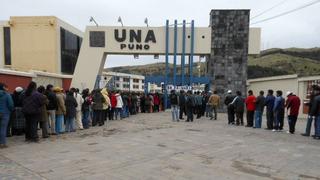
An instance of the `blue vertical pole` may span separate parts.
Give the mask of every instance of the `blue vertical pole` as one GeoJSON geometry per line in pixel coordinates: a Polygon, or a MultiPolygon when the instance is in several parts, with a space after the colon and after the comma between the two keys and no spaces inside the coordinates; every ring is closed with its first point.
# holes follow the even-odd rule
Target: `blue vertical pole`
{"type": "Polygon", "coordinates": [[[185,40],[186,32],[186,22],[187,21],[183,20],[182,38],[182,48],[181,63],[181,85],[184,86],[185,84],[185,47],[186,41],[185,43],[186,38],[185,40]]]}
{"type": "Polygon", "coordinates": [[[173,65],[173,85],[175,89],[176,86],[176,71],[177,55],[177,20],[175,20],[174,23],[174,58],[173,62],[174,60],[173,65]]]}
{"type": "Polygon", "coordinates": [[[167,102],[168,96],[167,87],[168,83],[169,67],[169,20],[166,20],[166,36],[165,47],[166,45],[165,49],[166,53],[165,51],[165,59],[166,63],[165,68],[165,79],[164,90],[165,88],[164,93],[164,109],[167,109],[167,102]]]}
{"type": "Polygon", "coordinates": [[[191,43],[190,48],[190,65],[189,63],[190,69],[190,86],[192,86],[193,80],[193,64],[194,48],[194,20],[192,20],[191,23],[191,40],[190,45],[191,43]]]}

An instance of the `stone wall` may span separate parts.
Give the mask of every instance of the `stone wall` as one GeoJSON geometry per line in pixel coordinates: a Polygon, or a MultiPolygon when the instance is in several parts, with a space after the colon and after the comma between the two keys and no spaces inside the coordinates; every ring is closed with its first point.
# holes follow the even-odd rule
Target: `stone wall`
{"type": "Polygon", "coordinates": [[[229,88],[234,93],[239,90],[240,90],[244,96],[246,93],[247,68],[248,50],[249,26],[250,10],[212,10],[210,14],[210,25],[212,29],[212,38],[211,53],[207,60],[207,76],[211,78],[211,90],[217,90],[219,95],[224,98],[229,88]]]}

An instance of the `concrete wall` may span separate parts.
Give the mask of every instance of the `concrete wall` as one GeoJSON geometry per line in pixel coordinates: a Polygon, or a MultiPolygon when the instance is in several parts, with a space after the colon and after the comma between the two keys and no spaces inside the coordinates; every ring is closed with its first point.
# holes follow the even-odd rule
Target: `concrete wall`
{"type": "Polygon", "coordinates": [[[23,71],[35,70],[44,71],[55,73],[57,72],[57,56],[56,23],[55,17],[10,17],[11,44],[12,69],[23,71]]]}
{"type": "Polygon", "coordinates": [[[297,75],[289,75],[287,76],[282,76],[270,78],[264,78],[254,79],[248,80],[248,86],[247,88],[253,91],[255,95],[258,95],[260,90],[267,92],[268,88],[269,89],[275,90],[273,91],[279,90],[283,91],[285,97],[286,92],[289,91],[290,91],[297,94],[298,96],[299,92],[297,75]]]}

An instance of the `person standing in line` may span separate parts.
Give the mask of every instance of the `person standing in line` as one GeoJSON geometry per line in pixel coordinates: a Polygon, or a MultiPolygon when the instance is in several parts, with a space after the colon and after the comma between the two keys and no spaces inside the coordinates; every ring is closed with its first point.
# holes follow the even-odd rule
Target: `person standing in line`
{"type": "Polygon", "coordinates": [[[172,116],[172,121],[175,122],[175,121],[179,122],[179,115],[178,117],[179,111],[179,106],[178,108],[179,101],[178,97],[175,91],[176,90],[171,90],[171,94],[169,96],[171,106],[172,116]]]}
{"type": "Polygon", "coordinates": [[[202,112],[202,97],[200,93],[200,91],[197,91],[195,99],[196,101],[196,112],[197,116],[196,117],[197,119],[201,118],[202,112]]]}
{"type": "Polygon", "coordinates": [[[105,99],[102,94],[100,89],[96,89],[92,99],[93,103],[92,108],[94,112],[94,116],[92,120],[92,126],[96,126],[98,124],[100,126],[102,126],[104,123],[104,119],[103,103],[105,103],[105,99]]]}
{"type": "Polygon", "coordinates": [[[144,93],[143,92],[140,96],[140,109],[141,113],[145,113],[146,112],[145,108],[146,104],[145,106],[145,101],[146,101],[144,93]]]}
{"type": "Polygon", "coordinates": [[[90,96],[89,95],[89,89],[84,89],[82,92],[82,97],[84,100],[84,101],[81,108],[82,114],[82,121],[83,127],[84,129],[88,129],[89,127],[89,119],[90,111],[90,107],[92,103],[92,100],[90,96]]]}
{"type": "Polygon", "coordinates": [[[50,135],[56,135],[55,125],[56,119],[56,111],[58,108],[57,103],[57,99],[56,95],[53,91],[53,85],[49,84],[50,85],[47,85],[45,94],[47,97],[49,101],[48,106],[47,104],[48,120],[50,128],[50,135]]]}
{"type": "Polygon", "coordinates": [[[210,96],[212,95],[212,91],[208,91],[207,95],[206,93],[205,103],[206,101],[205,113],[205,117],[210,117],[210,112],[212,112],[212,108],[211,105],[208,104],[210,96]]]}
{"type": "Polygon", "coordinates": [[[259,94],[260,95],[256,98],[255,105],[256,106],[255,113],[255,123],[254,128],[261,128],[262,124],[262,117],[264,109],[265,103],[264,91],[260,91],[259,94]]]}
{"type": "Polygon", "coordinates": [[[235,113],[236,115],[236,125],[239,126],[239,125],[243,126],[244,124],[243,118],[245,103],[245,101],[240,91],[236,91],[236,95],[238,95],[234,98],[233,102],[230,103],[233,104],[235,113]]]}
{"type": "Polygon", "coordinates": [[[114,91],[112,91],[111,94],[110,98],[111,104],[111,110],[109,116],[109,120],[114,120],[115,112],[116,111],[117,99],[114,91]]]}
{"type": "Polygon", "coordinates": [[[246,127],[253,127],[254,123],[253,125],[254,113],[256,106],[255,107],[256,98],[253,94],[253,91],[251,90],[248,91],[248,96],[245,101],[247,112],[247,123],[246,127]]]}
{"type": "Polygon", "coordinates": [[[25,120],[24,116],[22,112],[22,105],[23,101],[24,91],[22,87],[16,87],[14,93],[13,92],[12,97],[14,104],[14,110],[11,117],[9,118],[12,118],[12,134],[14,135],[18,135],[18,136],[23,134],[25,130],[25,120]]]}
{"type": "Polygon", "coordinates": [[[236,96],[232,95],[232,91],[230,90],[228,90],[227,93],[228,93],[226,97],[225,96],[225,100],[224,102],[227,107],[228,120],[228,124],[234,124],[235,118],[234,105],[230,103],[232,102],[233,102],[233,101],[235,97],[236,96]]]}
{"type": "Polygon", "coordinates": [[[116,121],[119,113],[120,121],[123,117],[122,113],[123,107],[123,101],[119,90],[115,95],[116,97],[117,102],[116,105],[115,117],[116,121]]]}
{"type": "Polygon", "coordinates": [[[179,96],[179,109],[180,107],[179,112],[179,119],[181,120],[185,119],[183,117],[183,114],[186,114],[186,96],[184,90],[181,90],[179,96]]]}
{"type": "Polygon", "coordinates": [[[315,115],[315,132],[314,139],[320,140],[320,94],[318,94],[320,93],[316,94],[313,100],[312,105],[311,113],[314,117],[315,115]]]}
{"type": "Polygon", "coordinates": [[[264,129],[268,130],[272,130],[273,129],[274,117],[273,106],[274,108],[275,96],[273,94],[273,90],[269,89],[271,90],[268,90],[268,93],[265,99],[266,112],[267,124],[267,128],[264,129]]]}
{"type": "Polygon", "coordinates": [[[0,149],[8,147],[6,141],[7,130],[8,124],[10,117],[11,112],[14,110],[14,106],[12,98],[8,92],[7,85],[0,83],[0,124],[0,149]]]}
{"type": "Polygon", "coordinates": [[[312,90],[310,95],[309,102],[305,104],[308,106],[308,119],[307,121],[305,133],[300,134],[303,136],[310,136],[311,132],[312,123],[313,119],[315,123],[314,124],[316,127],[316,123],[315,116],[311,111],[313,104],[314,97],[320,94],[320,87],[317,85],[313,85],[312,88],[312,90]]]}
{"type": "Polygon", "coordinates": [[[67,92],[65,103],[66,109],[66,113],[65,117],[66,125],[65,131],[68,132],[74,132],[76,131],[75,126],[75,121],[77,110],[76,110],[78,105],[76,100],[74,96],[74,92],[72,91],[68,91],[70,92],[67,92]]]}
{"type": "Polygon", "coordinates": [[[59,87],[55,87],[54,90],[55,94],[56,92],[57,104],[56,116],[55,129],[57,134],[61,134],[64,133],[64,127],[63,129],[64,120],[64,116],[66,113],[65,100],[64,96],[62,92],[63,90],[59,87]]]}
{"type": "Polygon", "coordinates": [[[208,105],[210,110],[209,112],[210,120],[215,119],[213,120],[217,120],[217,108],[219,107],[220,103],[220,96],[217,95],[217,91],[214,91],[212,95],[209,97],[208,101],[208,105]],[[212,112],[212,111],[214,112],[214,117],[212,112]]]}
{"type": "Polygon", "coordinates": [[[45,105],[45,101],[44,96],[37,91],[37,85],[34,81],[30,82],[26,90],[25,95],[23,99],[23,106],[22,110],[26,119],[26,132],[25,137],[26,141],[37,142],[39,141],[39,137],[37,132],[38,124],[41,120],[42,114],[42,106],[45,105]]]}
{"type": "Polygon", "coordinates": [[[191,90],[189,90],[187,91],[187,95],[186,106],[187,118],[186,122],[193,122],[193,112],[195,105],[195,99],[193,95],[191,90]]]}
{"type": "Polygon", "coordinates": [[[84,101],[80,93],[79,94],[79,89],[73,88],[71,88],[72,93],[73,92],[75,100],[76,100],[77,104],[76,110],[75,123],[75,129],[78,129],[83,130],[82,117],[82,113],[81,111],[82,105],[84,101]]]}
{"type": "Polygon", "coordinates": [[[282,131],[283,129],[284,120],[285,106],[285,101],[283,97],[282,96],[283,92],[279,90],[277,92],[276,90],[276,95],[274,107],[273,109],[275,118],[274,127],[275,128],[271,131],[275,132],[282,131]]]}
{"type": "Polygon", "coordinates": [[[49,132],[48,127],[49,129],[48,122],[49,121],[48,118],[47,106],[49,103],[49,101],[46,95],[45,94],[45,87],[43,86],[39,86],[37,90],[39,90],[37,91],[43,95],[43,97],[45,104],[44,103],[41,107],[41,114],[42,116],[39,123],[40,123],[40,126],[42,130],[42,136],[43,138],[47,138],[49,137],[48,130],[49,132]]]}
{"type": "Polygon", "coordinates": [[[153,96],[154,102],[154,112],[159,112],[160,111],[159,106],[160,106],[160,102],[159,93],[158,92],[154,94],[156,95],[153,96]]]}
{"type": "Polygon", "coordinates": [[[103,88],[101,91],[101,93],[103,96],[105,100],[103,104],[103,113],[102,111],[103,115],[103,120],[104,122],[107,118],[107,112],[109,108],[110,106],[111,108],[111,104],[108,92],[106,88],[103,88]]]}
{"type": "Polygon", "coordinates": [[[285,104],[285,105],[287,109],[288,115],[288,119],[289,131],[286,132],[289,133],[294,134],[295,130],[295,127],[296,123],[299,113],[300,104],[301,104],[300,98],[291,92],[287,92],[287,100],[285,104]],[[290,108],[290,112],[288,112],[289,110],[290,108]]]}

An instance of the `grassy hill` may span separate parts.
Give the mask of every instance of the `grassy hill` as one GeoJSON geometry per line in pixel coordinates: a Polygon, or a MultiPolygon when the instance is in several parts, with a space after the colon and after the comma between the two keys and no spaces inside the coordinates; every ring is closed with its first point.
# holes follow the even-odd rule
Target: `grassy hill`
{"type": "MultiPolygon", "coordinates": [[[[248,61],[248,78],[253,79],[251,78],[267,77],[280,75],[295,74],[302,76],[316,75],[320,75],[320,48],[303,49],[299,48],[279,49],[274,48],[262,51],[260,55],[253,56],[249,56],[248,61]]],[[[165,63],[156,63],[152,64],[137,66],[127,66],[111,68],[106,69],[106,71],[111,71],[144,75],[164,75],[165,71],[165,63]]],[[[205,68],[207,63],[201,63],[201,75],[204,75],[206,71],[205,68]]],[[[199,73],[198,69],[195,67],[193,71],[194,75],[198,75],[199,73]]],[[[170,74],[173,74],[173,66],[174,65],[170,64],[170,74]]],[[[180,66],[177,66],[178,75],[181,71],[180,66]]],[[[196,63],[196,67],[200,64],[196,63]]],[[[187,67],[185,72],[188,72],[187,67]]]]}

